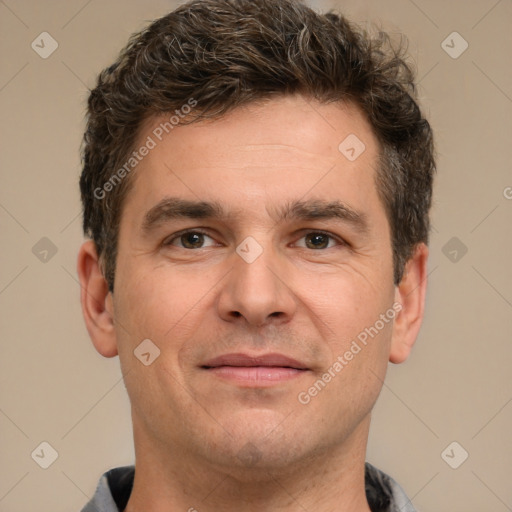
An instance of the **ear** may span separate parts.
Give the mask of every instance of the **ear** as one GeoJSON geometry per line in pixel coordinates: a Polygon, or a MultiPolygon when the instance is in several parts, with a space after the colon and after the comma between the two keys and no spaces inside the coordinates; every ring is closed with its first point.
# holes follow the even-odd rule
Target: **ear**
{"type": "Polygon", "coordinates": [[[97,351],[105,357],[112,357],[117,355],[117,341],[114,327],[112,294],[108,289],[108,284],[103,275],[97,253],[95,244],[91,239],[83,243],[79,251],[77,262],[77,270],[81,287],[81,300],[82,310],[87,329],[97,351]]]}
{"type": "Polygon", "coordinates": [[[415,342],[423,319],[427,284],[427,272],[428,248],[423,242],[416,246],[413,255],[406,264],[403,277],[401,281],[395,290],[395,302],[401,303],[401,309],[395,317],[389,362],[396,363],[401,363],[407,359],[415,342]]]}

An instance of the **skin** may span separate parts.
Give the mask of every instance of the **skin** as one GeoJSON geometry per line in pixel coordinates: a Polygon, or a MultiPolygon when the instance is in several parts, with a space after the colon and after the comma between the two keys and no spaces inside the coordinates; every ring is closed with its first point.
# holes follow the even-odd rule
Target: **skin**
{"type": "MultiPolygon", "coordinates": [[[[165,510],[232,511],[369,511],[364,492],[364,465],[371,411],[381,389],[389,361],[399,364],[409,356],[423,317],[426,286],[427,246],[418,244],[398,287],[393,284],[393,265],[389,224],[374,182],[379,147],[368,123],[353,104],[324,104],[299,96],[285,96],[234,110],[221,119],[178,126],[150,151],[130,178],[135,180],[122,209],[114,294],[109,293],[93,243],[87,240],[80,249],[78,263],[84,319],[95,348],[106,357],[118,355],[131,402],[136,456],[135,485],[126,511],[160,512],[165,510]],[[222,378],[201,366],[210,359],[225,353],[280,353],[300,361],[308,368],[293,378],[265,386],[258,382],[240,382],[222,378]],[[148,232],[142,230],[145,214],[163,199],[170,196],[193,201],[218,201],[228,213],[227,218],[167,219],[148,232]],[[366,218],[367,232],[345,220],[279,218],[279,209],[296,200],[340,201],[366,218]],[[348,349],[359,334],[374,323],[397,302],[402,308],[307,405],[299,402],[298,394],[309,389],[348,349]],[[337,148],[350,133],[364,142],[366,150],[352,163],[337,148]],[[160,350],[160,356],[147,367],[133,355],[138,345],[148,337],[160,350]],[[248,237],[255,239],[263,251],[256,260],[248,264],[235,250],[248,237]],[[191,237],[200,247],[183,246],[183,238],[171,236],[181,230],[199,228],[208,235],[191,237]],[[318,230],[331,234],[333,238],[318,236],[318,230]]],[[[162,120],[152,118],[142,126],[139,139],[142,144],[162,120]]]]}

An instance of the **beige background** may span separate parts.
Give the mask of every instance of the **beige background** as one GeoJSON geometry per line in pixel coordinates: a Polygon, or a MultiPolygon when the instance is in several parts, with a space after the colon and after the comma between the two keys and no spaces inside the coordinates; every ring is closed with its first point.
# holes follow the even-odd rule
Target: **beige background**
{"type": "MultiPolygon", "coordinates": [[[[319,1],[311,3],[323,10],[337,6],[357,23],[377,22],[386,29],[408,35],[411,55],[417,63],[421,98],[437,136],[439,170],[436,185],[426,320],[411,359],[403,365],[391,367],[375,412],[367,459],[395,477],[422,512],[499,512],[512,510],[512,382],[511,376],[512,280],[512,138],[512,1],[375,0],[319,1]],[[455,440],[470,454],[458,470],[447,466],[440,453],[455,440]],[[440,44],[455,30],[470,44],[457,60],[449,56],[440,44]],[[455,236],[458,247],[445,244],[455,236]],[[468,248],[462,259],[461,243],[468,248]]],[[[105,360],[93,350],[81,317],[75,262],[81,235],[78,178],[80,170],[79,150],[87,88],[94,85],[96,74],[112,61],[131,33],[143,27],[145,22],[168,12],[176,3],[168,1],[0,0],[1,73],[0,77],[1,133],[0,223],[2,236],[0,292],[2,356],[0,360],[0,426],[1,432],[0,511],[78,511],[92,494],[101,472],[133,461],[129,408],[116,359],[105,360]],[[48,31],[60,46],[48,59],[42,59],[30,46],[42,31],[48,31]],[[56,462],[44,471],[30,456],[43,440],[59,452],[56,462]],[[43,236],[49,238],[58,251],[42,262],[32,249],[43,236]]],[[[448,41],[458,51],[461,40],[448,41]]],[[[459,460],[459,447],[453,453],[452,460],[459,460]]]]}

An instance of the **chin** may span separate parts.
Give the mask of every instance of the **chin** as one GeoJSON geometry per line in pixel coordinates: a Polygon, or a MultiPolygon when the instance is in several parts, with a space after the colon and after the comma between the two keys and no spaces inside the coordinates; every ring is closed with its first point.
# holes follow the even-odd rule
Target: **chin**
{"type": "Polygon", "coordinates": [[[251,411],[251,414],[238,414],[229,421],[221,421],[226,434],[220,442],[211,444],[208,455],[212,463],[228,468],[236,478],[254,480],[261,472],[262,478],[268,479],[270,473],[275,471],[281,474],[288,468],[295,466],[312,455],[308,450],[309,444],[312,452],[318,447],[311,435],[311,430],[287,423],[287,415],[273,411],[251,411]]]}

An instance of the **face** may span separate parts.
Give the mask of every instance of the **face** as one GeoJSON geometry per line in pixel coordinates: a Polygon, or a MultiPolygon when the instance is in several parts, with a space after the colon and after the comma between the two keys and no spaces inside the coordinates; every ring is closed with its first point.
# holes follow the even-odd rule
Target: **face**
{"type": "Polygon", "coordinates": [[[290,96],[240,108],[221,119],[178,126],[159,140],[153,134],[163,119],[150,119],[140,133],[141,146],[149,135],[157,144],[139,164],[124,204],[120,226],[113,307],[116,344],[131,401],[136,439],[163,452],[180,452],[218,466],[279,468],[344,446],[368,427],[369,414],[380,390],[390,354],[395,296],[389,223],[375,185],[378,146],[369,126],[355,106],[336,104],[323,105],[312,100],[290,96]],[[134,354],[141,341],[150,340],[144,351],[147,362],[153,360],[158,346],[159,356],[146,366],[134,354]],[[354,134],[365,146],[354,143],[354,134]]]}

